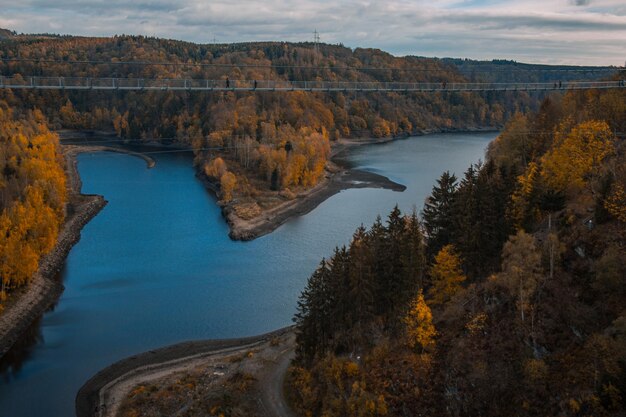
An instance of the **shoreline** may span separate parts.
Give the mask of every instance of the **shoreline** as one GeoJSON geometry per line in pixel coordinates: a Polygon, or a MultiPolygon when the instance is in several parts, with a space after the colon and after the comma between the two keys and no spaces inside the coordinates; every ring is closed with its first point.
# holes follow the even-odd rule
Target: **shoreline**
{"type": "MultiPolygon", "coordinates": [[[[148,169],[152,168],[156,165],[156,161],[148,155],[127,149],[103,145],[62,145],[66,153],[72,156],[73,160],[67,162],[72,164],[74,172],[73,176],[80,181],[80,177],[75,167],[76,163],[75,157],[80,153],[103,152],[108,152],[125,154],[137,157],[145,161],[148,169]]],[[[80,187],[76,192],[80,195],[80,187]]]]}
{"type": "MultiPolygon", "coordinates": [[[[284,201],[271,208],[262,210],[260,214],[250,220],[237,216],[234,202],[219,204],[222,216],[229,227],[229,237],[233,240],[250,241],[272,232],[292,218],[306,215],[329,198],[344,190],[356,188],[379,188],[402,192],[407,188],[403,185],[396,183],[381,175],[353,168],[347,159],[348,150],[361,146],[383,144],[410,137],[441,133],[468,133],[497,132],[499,127],[467,127],[465,128],[447,128],[423,129],[393,137],[352,139],[348,138],[339,139],[332,145],[331,154],[324,171],[324,177],[315,187],[299,193],[293,199],[284,201]]],[[[115,132],[91,130],[64,130],[56,132],[66,140],[71,138],[86,140],[96,137],[115,137],[115,132]]],[[[137,156],[145,160],[151,169],[154,165],[154,160],[145,154],[118,147],[94,145],[64,145],[89,148],[93,151],[105,151],[125,153],[137,156]]],[[[219,184],[200,171],[196,171],[196,176],[203,184],[205,188],[216,196],[219,192],[219,184]]],[[[156,146],[156,141],[149,144],[156,146]]]]}
{"type": "Polygon", "coordinates": [[[66,218],[59,232],[56,244],[52,250],[41,258],[38,269],[27,286],[20,291],[7,305],[4,311],[0,315],[0,359],[4,356],[19,339],[32,323],[52,307],[58,300],[64,290],[64,285],[57,277],[71,249],[80,240],[82,228],[103,209],[107,203],[103,196],[81,193],[82,183],[78,172],[76,156],[81,153],[107,151],[127,153],[142,158],[150,168],[154,166],[154,160],[147,156],[135,152],[101,146],[62,145],[62,153],[66,164],[67,188],[69,197],[66,206],[66,218]]]}
{"type": "MultiPolygon", "coordinates": [[[[397,138],[384,138],[380,139],[366,139],[362,140],[340,139],[332,146],[331,155],[325,169],[324,178],[314,187],[298,194],[294,199],[286,201],[270,209],[264,210],[257,216],[249,220],[243,219],[236,215],[235,210],[231,204],[221,205],[222,216],[229,226],[229,237],[234,240],[249,241],[270,233],[292,218],[308,214],[327,199],[344,190],[363,188],[381,188],[401,192],[405,190],[406,186],[395,182],[384,176],[370,172],[351,168],[349,163],[344,158],[348,150],[361,146],[382,144],[397,140],[397,138]]],[[[209,190],[216,194],[220,187],[199,171],[197,176],[209,190]]]]}
{"type": "Polygon", "coordinates": [[[77,393],[75,400],[75,411],[77,417],[114,416],[123,398],[137,384],[183,370],[207,360],[235,354],[241,351],[246,351],[262,345],[280,337],[289,337],[293,335],[294,327],[289,326],[264,334],[242,338],[222,339],[213,339],[197,341],[189,341],[167,346],[137,354],[123,359],[101,370],[84,383],[77,393]]]}

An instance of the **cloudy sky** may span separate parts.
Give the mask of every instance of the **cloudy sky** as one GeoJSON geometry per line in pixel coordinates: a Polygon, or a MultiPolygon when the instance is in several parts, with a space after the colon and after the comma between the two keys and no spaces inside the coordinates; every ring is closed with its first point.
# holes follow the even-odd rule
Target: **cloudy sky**
{"type": "Polygon", "coordinates": [[[315,30],[319,31],[322,42],[343,44],[350,47],[377,47],[398,55],[412,55],[482,59],[503,58],[527,62],[560,64],[613,65],[623,66],[626,59],[626,0],[388,0],[372,1],[350,0],[267,0],[263,1],[237,0],[0,0],[0,26],[23,33],[38,33],[45,32],[81,35],[108,36],[115,34],[144,34],[203,43],[269,40],[311,41],[315,30]]]}

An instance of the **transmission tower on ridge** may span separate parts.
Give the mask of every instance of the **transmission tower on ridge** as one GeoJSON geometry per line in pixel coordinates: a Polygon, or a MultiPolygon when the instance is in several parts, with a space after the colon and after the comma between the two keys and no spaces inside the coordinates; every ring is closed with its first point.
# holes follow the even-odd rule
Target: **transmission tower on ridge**
{"type": "Polygon", "coordinates": [[[314,33],[314,50],[317,54],[319,51],[319,46],[320,38],[319,33],[315,28],[314,33]]]}

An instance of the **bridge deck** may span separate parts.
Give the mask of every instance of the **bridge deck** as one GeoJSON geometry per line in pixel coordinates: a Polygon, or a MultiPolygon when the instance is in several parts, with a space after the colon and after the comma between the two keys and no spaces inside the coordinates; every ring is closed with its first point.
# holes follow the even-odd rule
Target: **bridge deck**
{"type": "Polygon", "coordinates": [[[311,81],[241,80],[157,79],[125,78],[52,77],[18,76],[0,76],[0,88],[10,89],[97,90],[193,91],[289,91],[334,92],[354,91],[359,92],[479,92],[494,91],[541,91],[626,88],[626,81],[579,81],[532,83],[423,83],[377,82],[311,81]]]}

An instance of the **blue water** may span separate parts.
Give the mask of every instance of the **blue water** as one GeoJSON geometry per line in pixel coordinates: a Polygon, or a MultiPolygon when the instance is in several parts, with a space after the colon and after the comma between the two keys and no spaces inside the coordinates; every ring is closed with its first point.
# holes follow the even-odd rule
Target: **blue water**
{"type": "Polygon", "coordinates": [[[81,385],[98,370],[126,356],[153,348],[190,339],[234,337],[258,334],[290,324],[299,293],[321,258],[330,254],[335,246],[348,243],[353,231],[362,223],[369,226],[378,214],[386,215],[395,204],[408,211],[421,208],[435,181],[445,169],[460,176],[470,163],[477,162],[495,133],[477,134],[439,134],[396,141],[388,144],[363,147],[352,153],[350,159],[356,167],[379,173],[407,186],[403,193],[377,189],[352,189],[335,195],[305,216],[292,219],[274,232],[251,242],[233,242],[228,237],[228,229],[212,196],[194,176],[191,156],[183,154],[156,154],[156,168],[147,169],[143,160],[127,155],[107,153],[83,154],[78,157],[84,192],[104,195],[109,202],[105,209],[83,229],[81,240],[71,251],[62,274],[66,289],[54,311],[47,313],[33,330],[39,341],[24,354],[28,357],[3,373],[0,379],[0,417],[74,416],[74,397],[81,385]]]}

